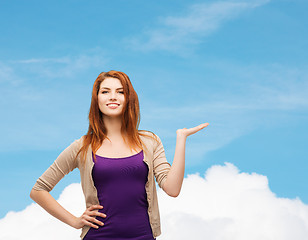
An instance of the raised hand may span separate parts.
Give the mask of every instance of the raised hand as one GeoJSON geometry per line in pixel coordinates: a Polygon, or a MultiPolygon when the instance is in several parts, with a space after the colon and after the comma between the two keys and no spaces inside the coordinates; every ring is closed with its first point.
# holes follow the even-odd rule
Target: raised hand
{"type": "Polygon", "coordinates": [[[187,128],[179,129],[176,131],[177,135],[178,136],[182,136],[186,138],[187,137],[190,135],[191,135],[201,130],[209,125],[209,123],[204,123],[202,124],[201,124],[197,126],[192,128],[188,128],[187,130],[187,128]]]}
{"type": "Polygon", "coordinates": [[[105,218],[106,218],[106,214],[98,212],[96,209],[101,209],[104,207],[100,205],[93,205],[86,209],[86,210],[80,217],[76,218],[76,221],[73,227],[74,227],[77,229],[81,228],[86,225],[87,225],[96,229],[100,227],[98,225],[103,226],[105,224],[94,217],[92,216],[99,216],[105,218]],[[96,223],[97,225],[95,225],[96,223]]]}

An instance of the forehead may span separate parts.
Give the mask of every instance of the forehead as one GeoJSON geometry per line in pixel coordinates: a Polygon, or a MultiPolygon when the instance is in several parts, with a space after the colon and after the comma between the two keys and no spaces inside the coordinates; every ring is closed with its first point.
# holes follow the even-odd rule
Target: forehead
{"type": "Polygon", "coordinates": [[[123,87],[120,80],[116,78],[108,77],[106,78],[101,82],[100,87],[101,88],[105,87],[110,88],[118,88],[123,87]]]}

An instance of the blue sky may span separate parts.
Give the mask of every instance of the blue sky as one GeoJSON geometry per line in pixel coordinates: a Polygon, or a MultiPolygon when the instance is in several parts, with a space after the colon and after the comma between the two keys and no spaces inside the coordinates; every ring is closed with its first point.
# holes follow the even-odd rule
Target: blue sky
{"type": "MultiPolygon", "coordinates": [[[[307,1],[301,0],[201,1],[55,1],[49,2],[31,1],[1,1],[0,6],[1,29],[0,46],[0,96],[1,112],[0,169],[1,193],[0,219],[9,211],[19,211],[32,203],[29,193],[36,180],[47,168],[64,148],[87,132],[87,120],[92,84],[101,71],[119,70],[128,74],[139,97],[141,110],[141,129],[151,130],[160,136],[164,145],[168,161],[172,163],[175,146],[176,129],[186,127],[192,127],[204,122],[211,123],[207,128],[188,138],[186,148],[186,174],[203,173],[211,166],[230,162],[244,172],[261,174],[267,176],[270,189],[279,197],[293,199],[297,197],[307,204],[308,200],[307,154],[308,130],[308,60],[307,1]]],[[[56,199],[64,187],[73,182],[80,182],[77,169],[61,181],[51,193],[56,199]]]]}

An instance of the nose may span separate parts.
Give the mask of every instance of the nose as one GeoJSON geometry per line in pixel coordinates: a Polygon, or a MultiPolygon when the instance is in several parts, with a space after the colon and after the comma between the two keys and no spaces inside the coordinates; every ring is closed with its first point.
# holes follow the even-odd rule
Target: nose
{"type": "Polygon", "coordinates": [[[114,99],[112,100],[116,99],[116,93],[115,92],[111,92],[110,99],[114,99]]]}

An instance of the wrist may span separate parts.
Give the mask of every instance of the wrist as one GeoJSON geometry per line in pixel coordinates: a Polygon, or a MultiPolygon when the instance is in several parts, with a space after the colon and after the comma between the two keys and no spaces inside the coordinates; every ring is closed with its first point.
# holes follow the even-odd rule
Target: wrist
{"type": "Polygon", "coordinates": [[[69,225],[74,228],[78,229],[79,228],[78,225],[78,217],[77,217],[73,215],[71,219],[70,220],[69,225]]]}
{"type": "Polygon", "coordinates": [[[185,134],[179,131],[177,131],[177,135],[176,136],[177,140],[182,140],[183,141],[184,140],[185,141],[187,137],[185,134]]]}

